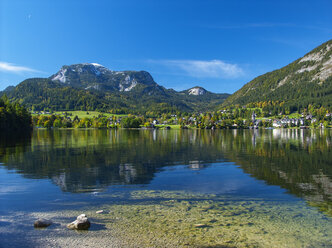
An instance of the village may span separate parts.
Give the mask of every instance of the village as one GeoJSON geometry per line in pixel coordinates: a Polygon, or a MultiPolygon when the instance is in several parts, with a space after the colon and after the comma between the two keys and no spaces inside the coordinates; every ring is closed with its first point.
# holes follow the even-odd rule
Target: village
{"type": "Polygon", "coordinates": [[[327,113],[322,117],[315,116],[309,113],[303,113],[296,116],[292,115],[283,115],[281,112],[278,116],[270,117],[265,117],[260,114],[253,111],[242,117],[234,115],[232,110],[222,110],[211,113],[190,114],[186,113],[168,114],[162,114],[155,117],[140,115],[115,115],[107,113],[91,112],[82,111],[60,112],[53,113],[49,111],[32,112],[33,116],[33,123],[35,127],[45,127],[70,128],[74,127],[79,128],[141,128],[186,129],[190,128],[209,129],[233,129],[284,128],[299,128],[303,129],[310,128],[324,128],[331,127],[332,116],[331,113],[327,113]]]}

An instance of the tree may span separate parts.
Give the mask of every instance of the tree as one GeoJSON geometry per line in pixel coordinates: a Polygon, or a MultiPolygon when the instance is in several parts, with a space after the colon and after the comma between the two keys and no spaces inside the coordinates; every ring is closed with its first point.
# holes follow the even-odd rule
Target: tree
{"type": "Polygon", "coordinates": [[[44,124],[44,127],[47,128],[51,128],[52,126],[52,124],[50,120],[46,120],[44,124]]]}
{"type": "Polygon", "coordinates": [[[53,127],[60,128],[62,127],[62,124],[61,119],[56,119],[53,123],[53,127]]]}
{"type": "Polygon", "coordinates": [[[121,127],[126,128],[139,128],[141,123],[140,124],[140,120],[137,118],[129,116],[129,117],[122,118],[121,123],[121,127]]]}

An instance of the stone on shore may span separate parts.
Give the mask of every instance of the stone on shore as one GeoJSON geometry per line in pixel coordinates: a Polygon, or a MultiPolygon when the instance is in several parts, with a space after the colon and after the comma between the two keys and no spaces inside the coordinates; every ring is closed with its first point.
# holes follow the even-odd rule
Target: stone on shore
{"type": "Polygon", "coordinates": [[[44,228],[50,226],[52,223],[52,221],[47,219],[39,219],[34,222],[34,227],[37,228],[44,228]]]}
{"type": "Polygon", "coordinates": [[[67,228],[71,229],[80,230],[88,230],[90,227],[90,222],[85,214],[82,214],[78,216],[76,220],[71,223],[70,222],[67,226],[67,228]]]}

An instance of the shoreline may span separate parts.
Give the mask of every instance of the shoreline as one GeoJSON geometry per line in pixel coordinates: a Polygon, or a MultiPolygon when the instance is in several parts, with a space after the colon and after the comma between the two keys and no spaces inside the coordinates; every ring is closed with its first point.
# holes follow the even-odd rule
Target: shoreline
{"type": "Polygon", "coordinates": [[[331,241],[332,231],[329,218],[309,207],[302,201],[277,202],[278,200],[267,201],[262,198],[236,198],[221,196],[173,191],[140,190],[132,192],[128,200],[120,199],[97,206],[85,207],[81,209],[77,206],[77,210],[52,211],[48,212],[16,213],[0,219],[6,225],[0,225],[0,233],[3,248],[16,246],[21,244],[12,243],[20,238],[26,247],[169,247],[281,247],[301,247],[305,246],[324,247],[331,241]],[[67,229],[66,225],[82,213],[86,214],[91,222],[91,228],[87,231],[76,231],[67,229]],[[43,229],[33,229],[33,221],[39,218],[51,219],[53,223],[50,227],[43,229]],[[95,213],[100,209],[105,210],[104,214],[95,213]]]}
{"type": "Polygon", "coordinates": [[[85,128],[60,128],[54,127],[50,128],[40,127],[33,127],[33,130],[115,130],[119,129],[124,130],[283,130],[287,129],[294,130],[328,130],[332,129],[332,127],[322,128],[313,128],[309,127],[303,128],[298,127],[280,128],[260,128],[262,127],[256,128],[213,128],[215,129],[209,128],[198,128],[194,127],[180,128],[172,128],[168,129],[163,127],[161,128],[148,128],[144,127],[138,128],[124,128],[120,127],[116,128],[106,128],[108,127],[102,128],[97,128],[93,127],[85,128]]]}

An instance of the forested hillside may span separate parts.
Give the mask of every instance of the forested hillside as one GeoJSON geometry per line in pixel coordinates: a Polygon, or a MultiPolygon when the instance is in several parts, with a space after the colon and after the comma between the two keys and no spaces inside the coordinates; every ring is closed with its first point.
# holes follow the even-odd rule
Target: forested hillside
{"type": "Polygon", "coordinates": [[[332,40],[330,40],[310,52],[303,57],[284,67],[278,70],[273,71],[260,76],[254,79],[232,95],[223,103],[223,106],[238,104],[243,105],[250,103],[266,101],[284,101],[285,106],[289,106],[292,112],[312,104],[328,107],[332,106],[332,40]]]}
{"type": "Polygon", "coordinates": [[[48,78],[32,78],[24,81],[14,88],[7,90],[1,93],[7,95],[11,101],[18,101],[22,103],[33,110],[69,110],[106,111],[119,114],[123,113],[144,114],[148,112],[163,113],[190,112],[199,112],[213,109],[220,105],[230,94],[218,94],[212,93],[203,89],[201,94],[192,94],[188,91],[180,92],[171,89],[167,89],[155,83],[153,79],[149,73],[144,71],[128,71],[118,72],[112,71],[98,64],[76,64],[78,65],[63,66],[59,72],[48,78]]]}

